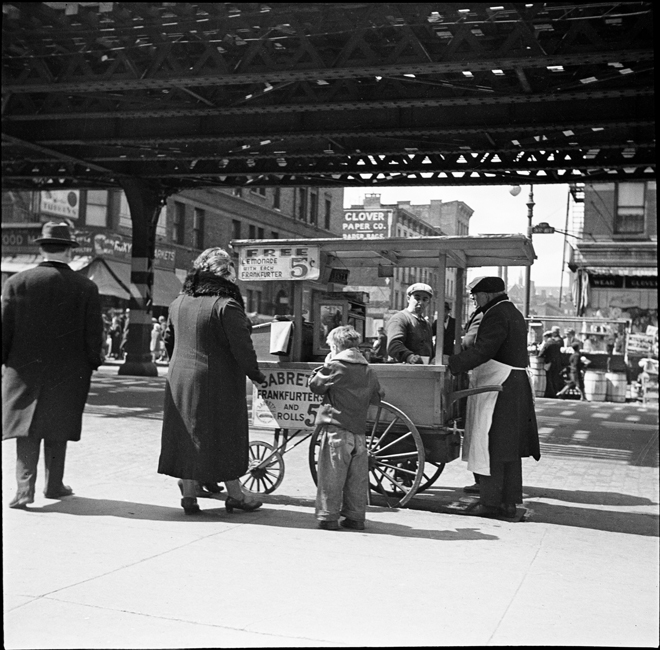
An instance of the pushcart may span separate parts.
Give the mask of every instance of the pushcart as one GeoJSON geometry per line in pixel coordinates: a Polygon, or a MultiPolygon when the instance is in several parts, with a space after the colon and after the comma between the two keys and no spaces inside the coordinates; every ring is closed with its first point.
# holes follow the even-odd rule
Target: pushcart
{"type": "MultiPolygon", "coordinates": [[[[281,484],[285,471],[284,454],[309,440],[308,458],[311,475],[316,483],[319,436],[313,420],[322,398],[310,392],[306,382],[313,369],[321,365],[328,349],[324,348],[326,331],[339,324],[352,324],[364,335],[366,304],[353,292],[337,291],[337,279],[345,285],[352,269],[372,269],[381,277],[393,277],[394,269],[411,268],[428,270],[424,276],[433,287],[435,305],[444,306],[447,269],[454,268],[456,332],[461,332],[466,269],[471,267],[530,266],[535,258],[531,240],[522,235],[484,235],[459,237],[453,236],[362,240],[331,238],[318,239],[234,240],[230,244],[238,254],[238,276],[239,280],[290,282],[292,321],[277,320],[252,331],[260,367],[267,380],[252,391],[252,427],[273,430],[274,443],[258,440],[250,442],[250,466],[241,483],[251,492],[271,493],[281,484]]],[[[404,507],[416,493],[429,488],[440,476],[446,464],[459,457],[463,430],[459,400],[472,394],[501,389],[500,385],[467,389],[452,375],[440,354],[427,365],[384,363],[372,365],[385,392],[385,402],[370,408],[365,434],[369,456],[369,488],[383,496],[390,507],[404,507]]],[[[437,327],[436,350],[443,350],[443,327],[437,327]]]]}

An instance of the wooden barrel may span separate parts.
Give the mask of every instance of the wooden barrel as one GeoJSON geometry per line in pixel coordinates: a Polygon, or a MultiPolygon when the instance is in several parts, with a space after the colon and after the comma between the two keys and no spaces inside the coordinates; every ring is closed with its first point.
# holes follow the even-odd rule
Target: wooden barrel
{"type": "Polygon", "coordinates": [[[625,372],[608,372],[605,374],[606,384],[606,397],[607,401],[621,403],[626,402],[627,378],[625,372]]]}
{"type": "Polygon", "coordinates": [[[605,401],[607,390],[607,384],[604,371],[596,370],[586,370],[584,377],[584,384],[585,394],[588,400],[593,401],[605,401]]]}
{"type": "Polygon", "coordinates": [[[538,397],[543,397],[546,389],[546,372],[544,368],[545,360],[539,357],[532,356],[529,358],[532,377],[532,383],[535,395],[538,397]]]}

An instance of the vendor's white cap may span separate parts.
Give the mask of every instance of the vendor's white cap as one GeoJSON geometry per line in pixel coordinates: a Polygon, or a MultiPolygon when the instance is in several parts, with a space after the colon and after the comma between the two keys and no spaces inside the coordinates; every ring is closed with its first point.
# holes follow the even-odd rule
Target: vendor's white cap
{"type": "Polygon", "coordinates": [[[433,289],[428,284],[422,283],[413,283],[407,290],[407,295],[409,296],[413,294],[414,292],[419,291],[429,294],[432,298],[433,294],[433,289]]]}

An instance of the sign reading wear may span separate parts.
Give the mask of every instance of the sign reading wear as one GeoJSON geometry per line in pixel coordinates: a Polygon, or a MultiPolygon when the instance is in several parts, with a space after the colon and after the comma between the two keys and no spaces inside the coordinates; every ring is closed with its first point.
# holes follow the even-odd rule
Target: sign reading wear
{"type": "Polygon", "coordinates": [[[239,251],[239,264],[238,279],[244,281],[316,280],[320,277],[320,251],[318,247],[310,246],[270,246],[265,247],[242,247],[239,251]]]}
{"type": "Polygon", "coordinates": [[[345,239],[382,239],[390,236],[393,210],[388,210],[376,209],[370,210],[344,210],[344,221],[342,225],[342,237],[345,239]]]}
{"type": "Polygon", "coordinates": [[[298,429],[314,429],[316,413],[322,401],[322,396],[312,393],[307,384],[312,370],[303,370],[269,369],[262,369],[267,379],[258,386],[253,386],[252,413],[252,426],[273,429],[279,428],[298,429]]]}

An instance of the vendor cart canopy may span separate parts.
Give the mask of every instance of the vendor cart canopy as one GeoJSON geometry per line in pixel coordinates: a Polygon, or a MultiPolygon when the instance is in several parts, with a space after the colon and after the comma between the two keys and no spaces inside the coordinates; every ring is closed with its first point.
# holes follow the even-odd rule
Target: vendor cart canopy
{"type": "Polygon", "coordinates": [[[486,266],[531,266],[536,257],[531,240],[523,235],[504,235],[496,234],[475,236],[446,236],[415,238],[388,238],[373,240],[361,240],[334,238],[304,239],[234,240],[230,244],[237,251],[249,247],[265,251],[316,247],[331,266],[349,268],[372,267],[411,267],[438,268],[444,266],[458,268],[486,266]]]}

